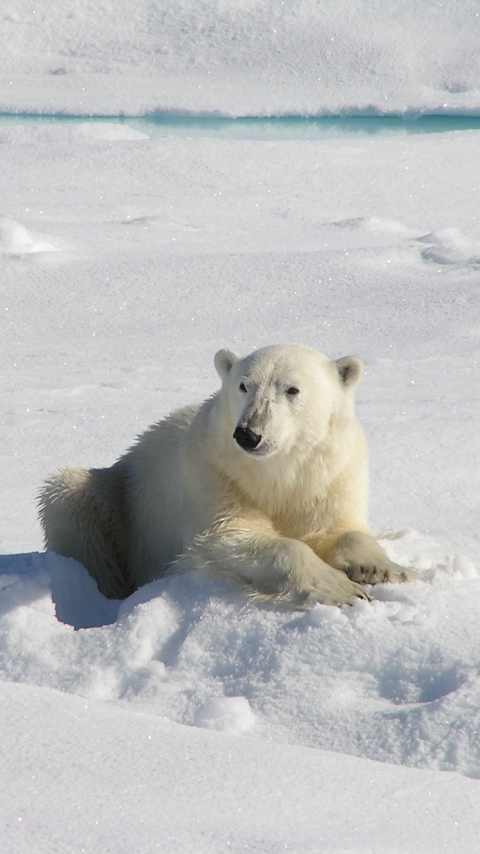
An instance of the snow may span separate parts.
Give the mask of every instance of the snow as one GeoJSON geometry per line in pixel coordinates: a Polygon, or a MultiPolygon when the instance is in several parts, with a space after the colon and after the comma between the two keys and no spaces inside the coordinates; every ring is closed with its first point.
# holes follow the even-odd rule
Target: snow
{"type": "Polygon", "coordinates": [[[2,768],[6,779],[22,781],[16,792],[7,784],[3,795],[5,851],[54,852],[118,854],[159,851],[174,854],[214,854],[226,851],[272,854],[282,851],[339,854],[371,854],[421,851],[427,854],[473,851],[478,847],[478,792],[469,780],[460,776],[417,771],[344,756],[340,764],[335,754],[181,726],[150,714],[138,715],[131,711],[61,694],[52,697],[48,691],[23,685],[6,685],[0,713],[3,732],[6,726],[11,739],[2,768]]]}
{"type": "Polygon", "coordinates": [[[5,0],[0,15],[0,32],[3,45],[0,110],[139,115],[165,109],[216,112],[231,115],[307,115],[337,113],[454,112],[478,114],[480,106],[479,8],[477,0],[402,0],[327,0],[323,2],[274,0],[154,0],[101,0],[54,0],[38,5],[29,0],[5,0]]]}
{"type": "MultiPolygon", "coordinates": [[[[242,852],[313,854],[476,854],[480,832],[480,671],[479,406],[480,260],[478,132],[274,140],[164,137],[133,121],[24,121],[0,123],[1,372],[3,405],[0,564],[0,707],[2,739],[1,848],[10,854],[242,852]],[[105,600],[81,565],[43,551],[34,498],[44,478],[59,465],[109,466],[148,425],[182,404],[203,399],[217,388],[212,355],[225,345],[244,353],[265,344],[291,341],[314,346],[335,358],[354,352],[366,362],[357,406],[371,446],[371,525],[393,559],[413,569],[414,584],[372,588],[373,601],[340,610],[319,605],[307,614],[247,607],[233,584],[189,576],[157,580],[121,603],[105,600]]],[[[478,111],[478,7],[477,3],[297,3],[286,9],[278,2],[88,3],[69,0],[43,8],[24,0],[9,0],[0,14],[3,41],[1,109],[134,115],[165,108],[249,114],[417,110],[478,111]]]]}

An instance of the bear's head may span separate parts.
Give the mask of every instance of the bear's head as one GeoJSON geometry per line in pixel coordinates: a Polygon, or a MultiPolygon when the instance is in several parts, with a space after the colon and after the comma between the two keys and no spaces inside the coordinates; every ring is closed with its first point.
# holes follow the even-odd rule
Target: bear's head
{"type": "Polygon", "coordinates": [[[349,418],[353,415],[352,392],[362,375],[363,366],[360,360],[350,355],[333,362],[317,351],[300,345],[275,345],[259,349],[243,359],[230,350],[220,350],[215,357],[215,367],[222,380],[222,388],[219,397],[229,417],[233,441],[251,457],[266,458],[280,451],[289,452],[293,447],[302,443],[307,447],[315,447],[327,441],[335,420],[349,418]]]}

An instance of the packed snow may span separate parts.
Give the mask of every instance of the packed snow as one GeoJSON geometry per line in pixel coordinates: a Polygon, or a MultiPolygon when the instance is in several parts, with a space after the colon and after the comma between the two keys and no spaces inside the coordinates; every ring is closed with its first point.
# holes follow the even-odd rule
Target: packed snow
{"type": "MultiPolygon", "coordinates": [[[[0,710],[2,718],[2,850],[14,854],[151,854],[209,854],[248,851],[264,854],[477,854],[480,835],[480,488],[480,310],[479,132],[278,141],[161,138],[136,124],[86,121],[0,123],[0,234],[3,422],[0,557],[0,710]],[[267,343],[306,343],[335,358],[354,352],[366,363],[357,406],[370,443],[371,526],[392,558],[413,570],[414,583],[372,588],[373,601],[339,609],[319,605],[307,613],[267,609],[245,603],[234,583],[187,576],[159,579],[121,603],[103,598],[81,564],[44,552],[34,499],[44,478],[60,465],[109,466],[148,425],[184,403],[202,400],[218,388],[212,355],[226,345],[244,354],[267,343]]],[[[2,109],[136,114],[164,108],[259,114],[404,109],[478,110],[478,3],[373,4],[256,2],[48,3],[48,11],[24,0],[10,0],[0,16],[6,49],[2,61],[2,109]]]]}

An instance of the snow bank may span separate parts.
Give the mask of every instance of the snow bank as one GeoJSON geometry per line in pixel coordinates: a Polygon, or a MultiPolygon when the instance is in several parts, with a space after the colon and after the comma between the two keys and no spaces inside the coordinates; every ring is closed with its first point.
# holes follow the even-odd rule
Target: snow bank
{"type": "Polygon", "coordinates": [[[176,725],[157,717],[24,685],[2,685],[0,727],[9,739],[2,765],[2,849],[17,854],[127,854],[158,851],[167,854],[241,854],[278,854],[279,850],[307,854],[453,854],[474,854],[479,844],[478,783],[456,776],[396,767],[345,756],[340,759],[334,754],[176,725]]]}
{"type": "MultiPolygon", "coordinates": [[[[243,604],[235,587],[193,576],[164,579],[144,587],[120,605],[104,599],[80,564],[53,555],[1,558],[0,637],[3,678],[72,693],[97,701],[117,702],[180,723],[233,733],[248,733],[251,737],[334,750],[378,760],[432,769],[454,770],[480,778],[478,730],[480,726],[479,629],[480,581],[471,562],[460,556],[439,562],[425,559],[414,584],[373,588],[374,603],[359,602],[342,610],[320,605],[307,614],[265,610],[243,604]],[[112,625],[74,632],[72,628],[112,622],[112,625]]],[[[427,552],[429,544],[411,533],[394,540],[393,555],[407,566],[418,551],[427,552]]]]}
{"type": "Polygon", "coordinates": [[[61,3],[34,6],[27,0],[10,0],[0,14],[2,49],[0,110],[138,115],[157,110],[219,111],[229,115],[307,115],[346,112],[393,113],[413,111],[478,113],[480,109],[479,58],[480,19],[477,0],[448,0],[440,4],[419,0],[376,0],[329,0],[323,3],[244,0],[230,3],[219,0],[185,0],[181,3],[120,0],[99,3],[88,0],[65,0],[61,3]]]}

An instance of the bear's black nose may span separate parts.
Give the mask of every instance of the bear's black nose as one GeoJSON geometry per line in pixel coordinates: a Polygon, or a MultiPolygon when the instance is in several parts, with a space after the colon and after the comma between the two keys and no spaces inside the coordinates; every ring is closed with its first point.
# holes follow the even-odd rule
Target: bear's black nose
{"type": "Polygon", "coordinates": [[[261,435],[256,433],[246,426],[246,428],[237,426],[234,432],[233,437],[236,441],[243,449],[248,451],[253,450],[258,446],[261,441],[262,437],[261,435]]]}

